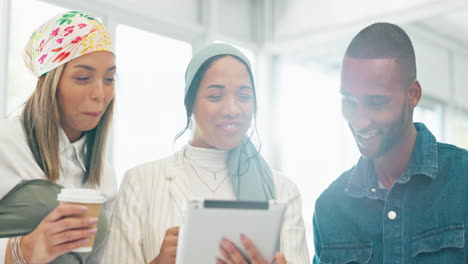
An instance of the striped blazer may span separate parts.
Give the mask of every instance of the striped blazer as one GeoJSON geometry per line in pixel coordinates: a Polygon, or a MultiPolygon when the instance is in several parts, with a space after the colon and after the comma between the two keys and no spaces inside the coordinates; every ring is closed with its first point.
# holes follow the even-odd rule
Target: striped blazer
{"type": "MultiPolygon", "coordinates": [[[[181,224],[182,207],[185,201],[194,198],[189,185],[184,175],[183,158],[184,148],[178,152],[166,158],[140,165],[131,169],[126,173],[119,192],[110,224],[109,233],[102,263],[129,263],[133,264],[148,263],[158,255],[167,229],[181,224]]],[[[273,170],[273,176],[278,200],[288,201],[288,206],[284,218],[281,232],[280,249],[285,255],[288,263],[297,264],[310,264],[301,209],[301,200],[299,192],[295,184],[287,178],[273,170]]]]}

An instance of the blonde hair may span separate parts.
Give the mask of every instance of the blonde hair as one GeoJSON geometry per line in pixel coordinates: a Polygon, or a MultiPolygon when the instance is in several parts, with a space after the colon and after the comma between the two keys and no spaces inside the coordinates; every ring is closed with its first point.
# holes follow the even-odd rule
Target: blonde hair
{"type": "MultiPolygon", "coordinates": [[[[54,182],[58,179],[60,170],[59,145],[59,130],[61,126],[58,102],[57,97],[57,90],[59,82],[66,64],[56,68],[39,78],[36,89],[26,103],[22,113],[23,125],[26,135],[27,141],[37,163],[43,171],[49,180],[54,182]]],[[[101,182],[101,177],[104,167],[106,142],[113,115],[114,105],[114,99],[112,99],[98,124],[94,129],[84,132],[87,134],[86,151],[86,158],[85,162],[86,172],[82,183],[88,182],[93,187],[99,186],[101,182]]]]}

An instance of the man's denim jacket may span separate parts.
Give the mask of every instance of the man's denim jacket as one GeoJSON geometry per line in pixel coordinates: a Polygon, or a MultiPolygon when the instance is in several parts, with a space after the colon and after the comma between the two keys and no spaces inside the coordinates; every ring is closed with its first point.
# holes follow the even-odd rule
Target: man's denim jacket
{"type": "Polygon", "coordinates": [[[435,138],[423,123],[415,123],[418,134],[412,156],[405,172],[389,191],[380,188],[371,161],[361,157],[357,165],[343,174],[317,199],[313,221],[315,249],[314,263],[334,264],[357,263],[401,264],[468,264],[468,249],[466,244],[468,225],[468,151],[454,146],[436,142],[435,138]]]}

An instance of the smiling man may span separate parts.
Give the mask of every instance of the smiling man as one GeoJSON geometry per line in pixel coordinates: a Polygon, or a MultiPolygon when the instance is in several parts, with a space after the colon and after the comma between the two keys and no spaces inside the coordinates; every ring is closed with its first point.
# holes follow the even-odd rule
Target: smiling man
{"type": "Polygon", "coordinates": [[[425,263],[468,263],[468,252],[466,242],[468,223],[468,152],[455,146],[439,143],[423,123],[413,123],[413,112],[421,97],[421,86],[417,79],[414,49],[408,35],[398,26],[387,23],[376,23],[365,28],[356,35],[349,45],[343,60],[341,77],[342,113],[349,126],[362,156],[354,167],[343,174],[323,192],[316,203],[314,218],[315,263],[379,263],[388,264],[425,263]]]}

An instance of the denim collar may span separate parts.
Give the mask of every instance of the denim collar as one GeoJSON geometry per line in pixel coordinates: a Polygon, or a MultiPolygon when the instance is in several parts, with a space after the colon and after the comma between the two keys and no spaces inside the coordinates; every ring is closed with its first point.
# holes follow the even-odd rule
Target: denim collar
{"type": "MultiPolygon", "coordinates": [[[[433,180],[437,177],[438,166],[437,149],[437,143],[435,138],[423,123],[413,123],[418,133],[411,158],[406,170],[396,182],[400,184],[408,183],[413,175],[423,175],[433,180]]],[[[355,198],[366,197],[373,199],[385,199],[388,190],[378,188],[378,180],[373,165],[373,161],[361,156],[357,164],[349,171],[350,175],[347,187],[346,186],[345,193],[355,198]]]]}

